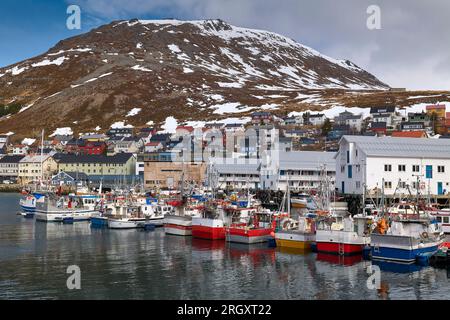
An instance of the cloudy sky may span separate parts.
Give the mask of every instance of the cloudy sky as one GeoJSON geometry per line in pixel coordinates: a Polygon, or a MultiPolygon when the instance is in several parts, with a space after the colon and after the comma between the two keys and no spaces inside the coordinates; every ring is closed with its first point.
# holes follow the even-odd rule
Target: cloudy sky
{"type": "Polygon", "coordinates": [[[1,0],[0,5],[0,66],[8,65],[44,52],[59,40],[88,31],[92,28],[116,19],[148,18],[207,19],[219,18],[238,26],[268,30],[282,34],[335,58],[348,59],[372,73],[381,80],[395,87],[406,87],[410,89],[441,89],[450,90],[450,1],[446,0],[313,0],[113,0],[1,0]],[[68,4],[78,4],[82,11],[82,30],[66,30],[67,9],[68,4]],[[381,29],[371,30],[367,28],[368,10],[369,5],[378,5],[381,11],[381,29]]]}

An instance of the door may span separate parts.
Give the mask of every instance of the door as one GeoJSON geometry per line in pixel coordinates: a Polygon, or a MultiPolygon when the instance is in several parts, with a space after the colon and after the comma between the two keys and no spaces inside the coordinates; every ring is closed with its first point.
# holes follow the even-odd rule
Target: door
{"type": "Polygon", "coordinates": [[[426,178],[428,179],[432,179],[433,177],[433,172],[432,165],[427,165],[426,168],[426,178]]]}
{"type": "Polygon", "coordinates": [[[442,182],[438,182],[437,185],[437,191],[438,195],[442,195],[444,194],[443,189],[443,184],[442,182]]]}
{"type": "Polygon", "coordinates": [[[341,183],[341,189],[342,193],[345,193],[345,183],[343,180],[341,183]]]}

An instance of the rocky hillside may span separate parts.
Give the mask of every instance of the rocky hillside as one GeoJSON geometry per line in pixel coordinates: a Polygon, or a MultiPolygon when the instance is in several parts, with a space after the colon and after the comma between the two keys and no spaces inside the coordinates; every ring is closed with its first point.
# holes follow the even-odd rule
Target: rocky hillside
{"type": "MultiPolygon", "coordinates": [[[[138,127],[151,121],[161,125],[169,116],[181,121],[217,120],[243,117],[256,110],[269,110],[281,115],[291,111],[318,110],[337,105],[348,106],[368,106],[394,102],[402,106],[416,100],[409,100],[412,93],[402,95],[387,92],[388,86],[350,61],[336,60],[283,36],[270,32],[236,27],[219,20],[191,21],[163,20],[146,21],[132,20],[113,22],[82,35],[62,41],[43,55],[0,69],[0,105],[22,107],[0,118],[0,132],[14,132],[17,138],[38,136],[43,127],[51,134],[56,128],[71,127],[75,132],[104,131],[114,123],[121,122],[138,127]]],[[[424,92],[420,101],[442,100],[448,94],[424,92]]]]}

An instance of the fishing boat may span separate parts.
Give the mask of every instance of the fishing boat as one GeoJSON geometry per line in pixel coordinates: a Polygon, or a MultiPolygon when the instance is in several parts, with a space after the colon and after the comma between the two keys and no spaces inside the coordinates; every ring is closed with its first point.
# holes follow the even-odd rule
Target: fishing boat
{"type": "Polygon", "coordinates": [[[311,243],[315,242],[316,238],[316,231],[315,220],[317,216],[314,214],[307,214],[304,216],[299,216],[297,220],[292,219],[288,219],[284,221],[280,229],[275,232],[275,238],[277,247],[284,248],[288,248],[306,250],[311,250],[311,243]]]}
{"type": "Polygon", "coordinates": [[[274,214],[269,210],[259,212],[255,212],[248,217],[246,222],[242,223],[235,223],[230,226],[226,228],[226,241],[240,243],[249,244],[266,242],[273,233],[275,229],[276,224],[276,220],[274,214]]]}
{"type": "Polygon", "coordinates": [[[205,207],[200,217],[192,217],[192,236],[196,238],[212,240],[221,240],[225,239],[225,221],[224,223],[225,213],[223,207],[220,205],[213,207],[205,207]]]}
{"type": "Polygon", "coordinates": [[[99,213],[98,209],[89,206],[85,206],[82,199],[78,196],[60,197],[52,193],[43,194],[41,201],[36,202],[36,212],[35,216],[37,221],[52,222],[64,222],[65,220],[82,221],[89,220],[92,215],[96,215],[99,213]]]}
{"type": "Polygon", "coordinates": [[[316,233],[316,244],[318,252],[333,254],[346,255],[362,254],[365,247],[370,244],[371,238],[370,239],[371,226],[373,218],[372,216],[358,215],[351,217],[348,213],[344,215],[340,215],[333,214],[323,219],[319,220],[316,233]]]}
{"type": "Polygon", "coordinates": [[[435,218],[437,222],[441,224],[442,231],[447,234],[450,234],[450,209],[447,208],[436,211],[430,213],[435,218]]]}
{"type": "Polygon", "coordinates": [[[376,232],[372,233],[371,238],[371,255],[373,260],[379,260],[411,264],[416,262],[419,255],[427,254],[431,254],[437,251],[439,246],[444,241],[444,235],[441,227],[437,220],[425,218],[415,219],[401,219],[397,217],[387,228],[382,226],[387,225],[383,217],[379,222],[376,232]]]}
{"type": "Polygon", "coordinates": [[[39,201],[43,201],[43,194],[36,192],[35,192],[31,194],[27,194],[22,197],[19,202],[21,209],[21,214],[24,216],[29,217],[33,217],[36,212],[36,203],[39,201]]]}
{"type": "Polygon", "coordinates": [[[290,200],[291,206],[294,208],[307,208],[308,204],[308,200],[309,196],[306,194],[301,194],[297,197],[292,197],[290,200]]]}
{"type": "Polygon", "coordinates": [[[139,208],[135,206],[131,206],[126,203],[117,203],[108,207],[106,210],[108,218],[108,228],[113,229],[127,229],[144,228],[146,222],[146,218],[139,214],[139,208]]]}

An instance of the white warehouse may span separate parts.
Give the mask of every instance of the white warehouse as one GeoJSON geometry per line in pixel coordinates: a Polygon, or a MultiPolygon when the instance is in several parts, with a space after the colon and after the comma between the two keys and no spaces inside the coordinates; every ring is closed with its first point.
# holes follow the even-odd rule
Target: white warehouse
{"type": "Polygon", "coordinates": [[[336,187],[340,192],[348,194],[363,194],[365,185],[368,192],[380,192],[384,180],[384,191],[386,195],[416,193],[418,190],[421,194],[442,195],[447,194],[450,190],[450,139],[435,139],[357,136],[343,136],[340,141],[339,150],[336,156],[336,187]]]}

